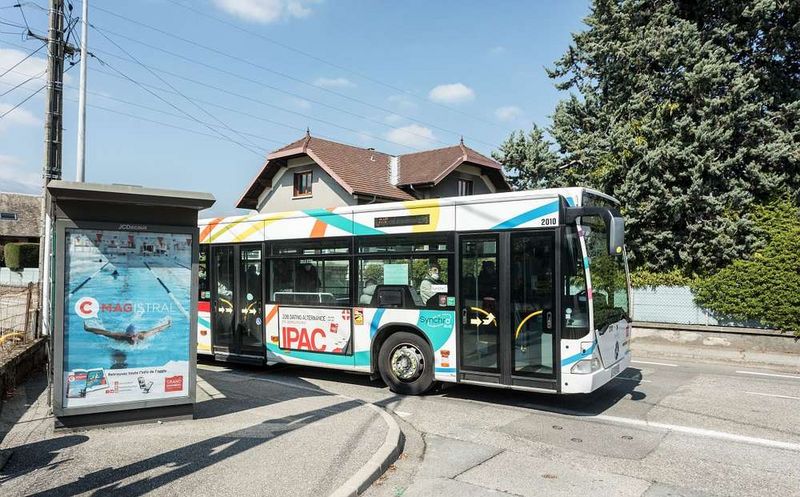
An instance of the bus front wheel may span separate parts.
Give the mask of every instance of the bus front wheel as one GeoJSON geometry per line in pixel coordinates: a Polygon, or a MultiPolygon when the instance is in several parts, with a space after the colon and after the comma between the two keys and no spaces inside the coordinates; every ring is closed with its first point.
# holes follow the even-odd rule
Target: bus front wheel
{"type": "Polygon", "coordinates": [[[434,382],[434,374],[433,355],[430,347],[424,339],[412,333],[404,332],[396,332],[389,336],[381,346],[378,364],[381,377],[393,392],[414,395],[423,394],[431,388],[434,382]]]}

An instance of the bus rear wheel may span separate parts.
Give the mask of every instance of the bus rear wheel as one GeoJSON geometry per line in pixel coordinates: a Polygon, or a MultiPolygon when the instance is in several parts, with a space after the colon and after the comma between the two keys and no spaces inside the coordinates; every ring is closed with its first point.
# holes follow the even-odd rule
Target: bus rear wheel
{"type": "Polygon", "coordinates": [[[382,378],[392,391],[400,394],[417,395],[422,394],[429,390],[434,384],[434,374],[433,355],[430,347],[424,339],[415,334],[406,332],[396,332],[389,336],[382,345],[379,352],[378,363],[379,370],[382,378]]]}

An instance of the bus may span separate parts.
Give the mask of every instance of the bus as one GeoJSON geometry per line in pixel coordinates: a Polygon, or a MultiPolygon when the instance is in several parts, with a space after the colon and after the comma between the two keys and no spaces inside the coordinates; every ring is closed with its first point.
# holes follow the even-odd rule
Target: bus
{"type": "Polygon", "coordinates": [[[588,393],[600,388],[630,364],[630,288],[624,244],[624,226],[616,200],[600,192],[577,187],[383,203],[208,219],[199,221],[200,257],[198,353],[211,355],[217,360],[269,365],[290,364],[337,369],[380,376],[392,391],[403,394],[422,394],[441,381],[550,393],[588,393]]]}

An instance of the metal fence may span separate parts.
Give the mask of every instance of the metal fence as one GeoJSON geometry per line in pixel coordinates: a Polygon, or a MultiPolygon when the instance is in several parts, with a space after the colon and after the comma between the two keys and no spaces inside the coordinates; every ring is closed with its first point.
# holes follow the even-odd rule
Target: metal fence
{"type": "Polygon", "coordinates": [[[0,286],[0,362],[5,357],[11,354],[15,349],[28,343],[35,339],[38,325],[38,285],[30,283],[26,286],[0,286]]]}
{"type": "Polygon", "coordinates": [[[742,327],[753,328],[764,328],[764,326],[756,321],[742,321],[719,315],[697,305],[694,300],[694,295],[689,287],[656,286],[658,287],[633,288],[633,316],[635,321],[656,323],[694,325],[742,327]]]}

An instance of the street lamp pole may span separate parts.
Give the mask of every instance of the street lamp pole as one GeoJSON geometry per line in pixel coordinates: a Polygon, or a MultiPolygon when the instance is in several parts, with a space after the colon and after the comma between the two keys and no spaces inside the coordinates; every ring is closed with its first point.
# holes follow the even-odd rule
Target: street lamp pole
{"type": "Polygon", "coordinates": [[[78,112],[77,162],[76,182],[84,182],[85,170],[85,146],[86,131],[85,127],[86,115],[87,71],[87,60],[88,56],[87,52],[88,38],[88,0],[83,0],[82,6],[81,27],[81,43],[79,101],[78,112]]]}

